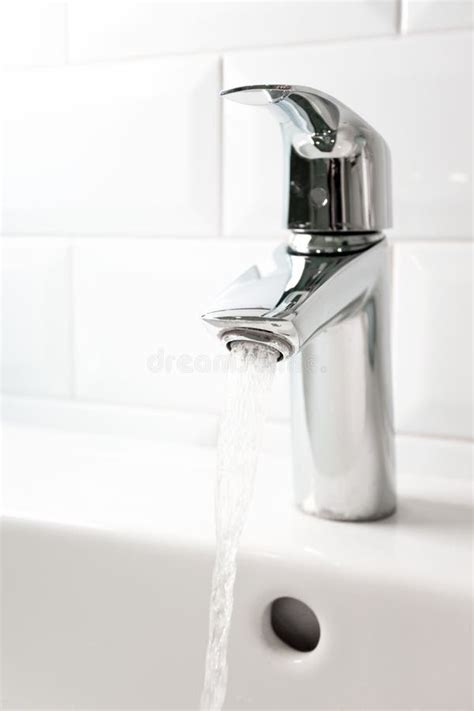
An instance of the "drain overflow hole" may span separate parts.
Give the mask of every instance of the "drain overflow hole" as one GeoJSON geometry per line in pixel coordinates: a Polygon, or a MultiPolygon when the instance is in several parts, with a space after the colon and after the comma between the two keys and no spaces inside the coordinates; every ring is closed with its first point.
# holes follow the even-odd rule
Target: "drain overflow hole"
{"type": "Polygon", "coordinates": [[[317,646],[320,639],[320,627],[318,619],[312,609],[302,601],[291,597],[281,597],[272,601],[270,613],[271,626],[275,634],[284,644],[293,649],[302,652],[312,652],[317,646]]]}

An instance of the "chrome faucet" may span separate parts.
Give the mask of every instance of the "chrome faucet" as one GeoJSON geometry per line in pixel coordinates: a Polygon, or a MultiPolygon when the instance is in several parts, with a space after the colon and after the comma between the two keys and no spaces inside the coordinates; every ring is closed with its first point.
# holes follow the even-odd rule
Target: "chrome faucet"
{"type": "Polygon", "coordinates": [[[370,125],[339,101],[312,88],[283,85],[257,85],[240,87],[222,92],[225,97],[247,104],[266,105],[281,123],[287,164],[287,206],[289,241],[274,252],[271,266],[253,266],[223,292],[203,318],[227,347],[241,340],[263,343],[277,351],[279,359],[291,358],[292,434],[296,502],[305,512],[329,519],[366,522],[390,515],[395,509],[389,310],[389,256],[383,229],[391,226],[390,158],[386,142],[370,125]]]}

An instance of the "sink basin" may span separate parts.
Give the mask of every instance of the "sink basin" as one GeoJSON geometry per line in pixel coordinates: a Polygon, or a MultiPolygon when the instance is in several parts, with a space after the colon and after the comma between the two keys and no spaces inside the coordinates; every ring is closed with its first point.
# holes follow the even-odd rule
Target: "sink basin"
{"type": "MultiPolygon", "coordinates": [[[[162,443],[110,435],[98,435],[7,425],[4,430],[3,596],[3,709],[197,709],[202,681],[213,551],[212,490],[215,454],[211,447],[162,443]]],[[[291,501],[290,462],[284,433],[261,456],[255,498],[241,548],[229,658],[228,709],[418,709],[467,710],[471,708],[472,628],[471,591],[471,445],[405,437],[398,440],[400,502],[395,517],[367,525],[316,520],[296,510],[291,501]],[[301,600],[315,612],[322,630],[318,646],[311,652],[297,651],[280,640],[271,627],[270,604],[283,595],[301,600]]]]}

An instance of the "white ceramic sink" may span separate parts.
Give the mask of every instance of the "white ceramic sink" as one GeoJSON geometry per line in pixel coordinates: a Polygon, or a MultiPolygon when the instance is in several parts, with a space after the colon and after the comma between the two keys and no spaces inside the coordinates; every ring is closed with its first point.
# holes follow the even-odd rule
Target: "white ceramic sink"
{"type": "MultiPolygon", "coordinates": [[[[207,612],[213,549],[212,488],[215,455],[211,447],[169,445],[122,437],[80,434],[9,425],[4,433],[3,606],[3,707],[7,709],[197,709],[207,632],[207,612]]],[[[290,462],[284,446],[262,455],[256,493],[240,556],[234,619],[231,636],[228,709],[418,709],[467,710],[471,708],[471,450],[469,445],[403,438],[398,442],[400,509],[393,518],[376,523],[354,524],[315,520],[295,510],[291,501],[290,462]],[[292,596],[307,603],[320,619],[321,639],[314,652],[301,653],[284,645],[271,630],[269,604],[279,596],[292,596]]]]}

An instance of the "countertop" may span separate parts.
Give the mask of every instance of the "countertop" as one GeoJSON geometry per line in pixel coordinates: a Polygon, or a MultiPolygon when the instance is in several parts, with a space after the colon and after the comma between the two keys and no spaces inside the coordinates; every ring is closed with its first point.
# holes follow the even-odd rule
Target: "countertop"
{"type": "MultiPolygon", "coordinates": [[[[110,434],[97,434],[6,423],[3,427],[3,516],[37,523],[93,529],[104,534],[141,538],[150,542],[167,540],[171,545],[214,546],[213,487],[215,471],[215,451],[212,446],[110,434]]],[[[397,448],[399,504],[397,514],[385,520],[373,523],[343,523],[319,520],[298,511],[293,504],[288,430],[282,424],[267,441],[259,463],[254,498],[242,542],[242,554],[297,558],[309,565],[314,560],[369,576],[394,578],[402,582],[407,576],[431,587],[464,594],[470,594],[472,561],[472,445],[468,443],[403,436],[397,438],[397,448]]]]}

